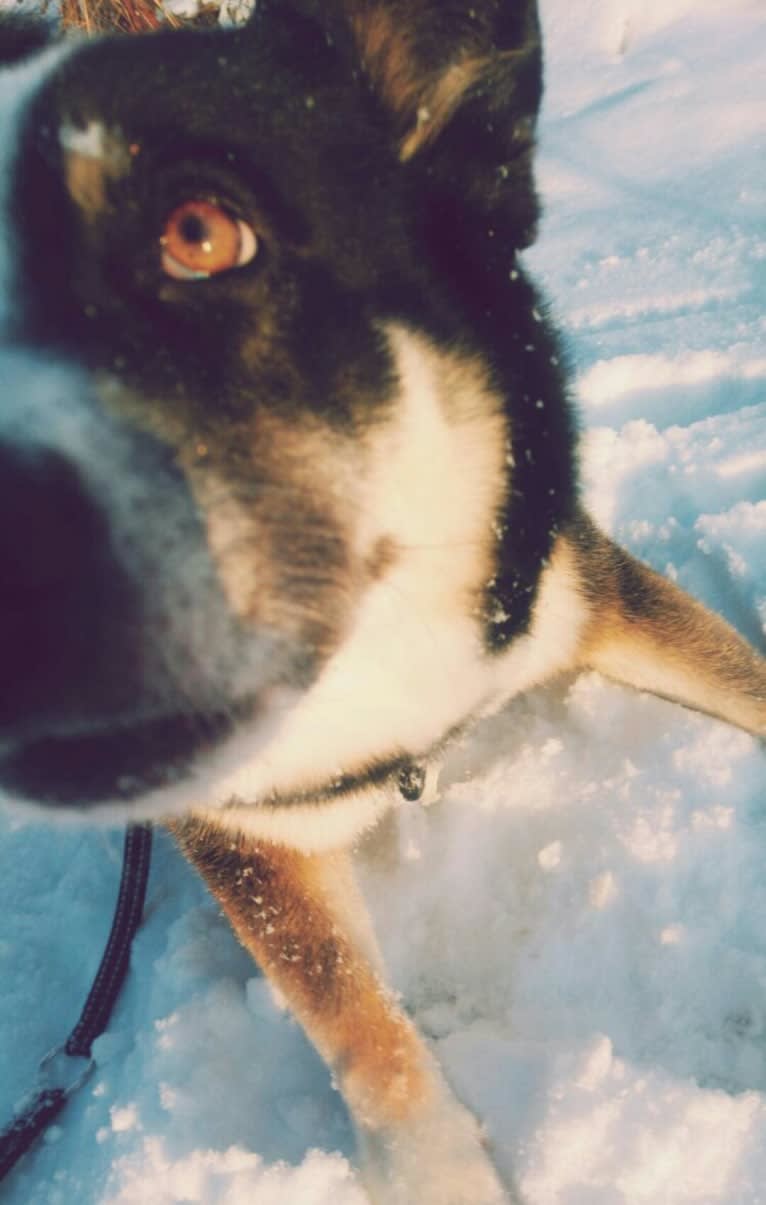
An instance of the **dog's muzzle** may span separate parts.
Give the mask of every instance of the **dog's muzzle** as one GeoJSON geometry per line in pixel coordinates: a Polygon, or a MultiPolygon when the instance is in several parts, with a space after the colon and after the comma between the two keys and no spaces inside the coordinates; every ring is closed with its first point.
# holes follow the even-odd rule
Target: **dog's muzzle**
{"type": "Polygon", "coordinates": [[[108,416],[75,373],[0,349],[0,379],[4,380],[0,439],[0,793],[46,806],[86,807],[105,802],[127,801],[179,781],[204,752],[218,746],[242,720],[253,721],[268,690],[284,671],[284,651],[273,633],[244,629],[228,607],[207,548],[203,522],[169,448],[108,416]]]}

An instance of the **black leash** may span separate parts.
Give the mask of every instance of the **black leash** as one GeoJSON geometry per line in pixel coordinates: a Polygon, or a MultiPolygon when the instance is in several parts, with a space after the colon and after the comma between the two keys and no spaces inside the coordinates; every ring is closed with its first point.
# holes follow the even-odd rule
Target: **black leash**
{"type": "Polygon", "coordinates": [[[92,1044],[105,1029],[127,971],[132,941],[141,920],[150,864],[152,831],[149,825],[129,825],[125,835],[121,881],[111,929],[98,970],[80,1017],[65,1043],[49,1052],[39,1064],[40,1081],[53,1077],[62,1084],[72,1073],[67,1058],[87,1060],[86,1065],[67,1086],[43,1087],[23,1105],[9,1125],[0,1135],[0,1181],[7,1175],[40,1134],[54,1121],[72,1094],[87,1080],[95,1065],[91,1055],[92,1044]]]}

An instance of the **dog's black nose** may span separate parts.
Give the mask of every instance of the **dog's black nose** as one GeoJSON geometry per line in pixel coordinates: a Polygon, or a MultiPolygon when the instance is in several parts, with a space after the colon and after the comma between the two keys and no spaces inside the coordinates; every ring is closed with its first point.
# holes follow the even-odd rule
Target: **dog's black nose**
{"type": "Polygon", "coordinates": [[[44,719],[51,708],[64,715],[70,711],[70,699],[88,694],[88,687],[103,677],[99,664],[104,646],[104,615],[107,602],[113,610],[115,593],[125,596],[122,579],[110,551],[108,525],[97,504],[89,496],[77,468],[62,453],[41,447],[0,444],[0,727],[0,732],[8,733],[44,719]]]}
{"type": "Polygon", "coordinates": [[[0,607],[5,615],[56,607],[92,556],[96,544],[104,538],[103,524],[94,505],[87,497],[77,471],[62,454],[51,450],[0,445],[0,607]]]}

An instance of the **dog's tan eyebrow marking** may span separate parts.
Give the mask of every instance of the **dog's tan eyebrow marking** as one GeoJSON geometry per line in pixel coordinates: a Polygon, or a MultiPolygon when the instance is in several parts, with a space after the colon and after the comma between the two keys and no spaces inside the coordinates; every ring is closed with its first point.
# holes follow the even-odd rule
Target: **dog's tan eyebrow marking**
{"type": "Polygon", "coordinates": [[[82,126],[64,120],[59,129],[59,142],[64,152],[65,174],[70,194],[78,205],[88,214],[94,215],[104,209],[106,202],[106,179],[116,180],[128,174],[135,152],[127,143],[120,129],[107,127],[100,121],[92,120],[82,126]]]}

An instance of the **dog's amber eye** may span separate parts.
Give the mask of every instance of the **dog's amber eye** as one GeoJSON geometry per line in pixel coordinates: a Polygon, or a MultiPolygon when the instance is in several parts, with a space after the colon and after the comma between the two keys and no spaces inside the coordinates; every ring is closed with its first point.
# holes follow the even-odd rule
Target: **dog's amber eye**
{"type": "Polygon", "coordinates": [[[204,279],[224,271],[247,264],[254,258],[258,245],[256,235],[248,225],[213,202],[201,200],[188,200],[174,209],[167,219],[161,239],[162,267],[166,274],[176,279],[185,280],[204,279]]]}

